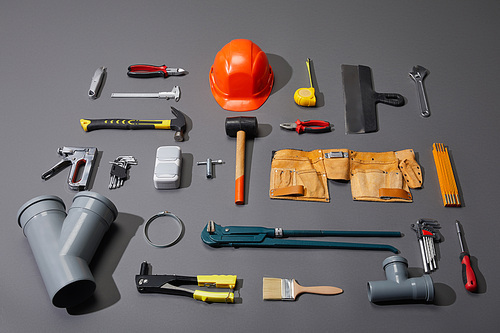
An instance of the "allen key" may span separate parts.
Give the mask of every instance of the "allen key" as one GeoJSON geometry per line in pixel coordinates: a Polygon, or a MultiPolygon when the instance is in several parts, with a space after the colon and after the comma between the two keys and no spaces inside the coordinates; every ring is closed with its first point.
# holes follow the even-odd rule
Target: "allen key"
{"type": "Polygon", "coordinates": [[[440,242],[442,238],[441,237],[437,229],[441,228],[438,222],[434,220],[420,219],[414,224],[411,224],[411,229],[415,231],[419,245],[420,251],[422,258],[424,273],[428,273],[433,271],[437,269],[437,260],[438,258],[434,242],[440,242]]]}

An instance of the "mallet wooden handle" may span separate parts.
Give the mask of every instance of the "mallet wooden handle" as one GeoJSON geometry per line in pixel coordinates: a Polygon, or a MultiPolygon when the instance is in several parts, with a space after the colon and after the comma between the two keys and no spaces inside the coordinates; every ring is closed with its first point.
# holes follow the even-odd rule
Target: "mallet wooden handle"
{"type": "Polygon", "coordinates": [[[258,123],[256,117],[242,116],[237,117],[228,117],[225,122],[226,134],[231,137],[236,137],[237,141],[236,146],[236,161],[235,184],[235,204],[240,205],[244,205],[245,179],[244,181],[245,157],[245,142],[247,137],[255,137],[257,134],[258,123]]]}
{"type": "Polygon", "coordinates": [[[242,130],[237,132],[236,153],[236,160],[235,183],[235,204],[241,205],[244,204],[244,194],[245,188],[244,184],[245,172],[245,152],[246,132],[242,130]]]}

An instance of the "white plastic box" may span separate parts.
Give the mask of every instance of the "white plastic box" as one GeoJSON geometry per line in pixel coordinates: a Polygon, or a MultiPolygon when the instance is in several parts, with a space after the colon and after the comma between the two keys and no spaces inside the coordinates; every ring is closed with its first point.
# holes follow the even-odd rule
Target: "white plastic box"
{"type": "Polygon", "coordinates": [[[154,173],[153,179],[155,188],[158,189],[174,189],[180,187],[181,175],[182,157],[181,148],[178,146],[162,146],[157,149],[154,173]]]}

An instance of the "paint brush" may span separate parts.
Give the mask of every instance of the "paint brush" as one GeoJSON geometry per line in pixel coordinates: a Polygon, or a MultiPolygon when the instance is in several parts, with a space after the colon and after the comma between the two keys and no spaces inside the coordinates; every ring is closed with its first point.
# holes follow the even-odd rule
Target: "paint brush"
{"type": "Polygon", "coordinates": [[[329,286],[320,286],[304,287],[298,284],[295,279],[289,279],[273,278],[263,277],[263,300],[287,300],[294,301],[299,294],[306,293],[312,293],[326,295],[333,295],[342,293],[344,291],[340,288],[329,286]]]}

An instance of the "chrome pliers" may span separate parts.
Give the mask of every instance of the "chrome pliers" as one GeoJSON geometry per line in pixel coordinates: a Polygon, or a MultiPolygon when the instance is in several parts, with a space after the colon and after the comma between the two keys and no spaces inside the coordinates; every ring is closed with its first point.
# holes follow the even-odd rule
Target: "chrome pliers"
{"type": "Polygon", "coordinates": [[[128,71],[127,75],[130,77],[139,78],[163,77],[185,75],[189,73],[182,68],[171,68],[164,65],[159,66],[155,65],[143,64],[135,64],[128,67],[128,71]]]}
{"type": "Polygon", "coordinates": [[[139,293],[158,293],[185,296],[206,302],[234,303],[234,293],[231,291],[235,289],[237,276],[235,275],[202,275],[192,276],[170,275],[150,275],[150,264],[145,261],[141,265],[140,274],[135,277],[136,286],[139,293]],[[206,287],[226,288],[231,289],[227,292],[211,292],[200,290],[193,290],[179,286],[181,285],[196,285],[206,287]]]}
{"type": "Polygon", "coordinates": [[[282,129],[291,130],[295,130],[298,134],[305,133],[321,133],[330,132],[332,126],[329,122],[325,121],[317,120],[313,120],[301,121],[297,119],[297,121],[293,123],[281,123],[280,126],[282,129]]]}

